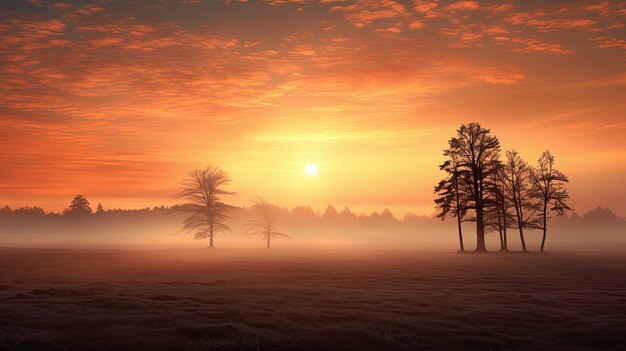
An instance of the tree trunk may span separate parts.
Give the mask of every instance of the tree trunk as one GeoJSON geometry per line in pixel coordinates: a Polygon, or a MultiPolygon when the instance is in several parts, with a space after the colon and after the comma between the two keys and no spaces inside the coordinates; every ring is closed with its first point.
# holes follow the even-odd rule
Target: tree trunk
{"type": "Polygon", "coordinates": [[[540,252],[544,252],[544,247],[546,239],[547,227],[547,206],[546,202],[544,202],[543,217],[543,235],[540,250],[540,252]]]}
{"type": "Polygon", "coordinates": [[[508,248],[507,228],[508,225],[507,220],[507,215],[506,206],[503,202],[502,212],[503,220],[503,251],[509,251],[508,248]]]}
{"type": "Polygon", "coordinates": [[[485,238],[484,217],[484,212],[482,190],[482,175],[479,176],[478,172],[474,169],[474,190],[475,194],[476,216],[476,227],[477,241],[476,252],[486,252],[485,238]]]}
{"type": "Polygon", "coordinates": [[[461,222],[462,222],[461,218],[460,201],[458,185],[458,181],[456,173],[456,167],[455,169],[454,182],[455,186],[456,204],[456,212],[457,222],[459,237],[460,248],[460,252],[464,252],[464,246],[462,234],[462,227],[461,222]]]}
{"type": "Polygon", "coordinates": [[[519,228],[520,238],[522,246],[522,250],[523,252],[527,252],[527,250],[523,233],[523,230],[520,224],[519,228]]]}
{"type": "Polygon", "coordinates": [[[520,235],[521,242],[522,246],[522,250],[523,252],[527,252],[527,249],[524,237],[523,230],[524,223],[523,218],[523,213],[521,208],[520,207],[519,214],[519,224],[518,224],[520,235]]]}
{"type": "Polygon", "coordinates": [[[502,251],[508,252],[509,251],[508,246],[508,241],[507,236],[506,225],[503,229],[503,246],[502,251]]]}
{"type": "Polygon", "coordinates": [[[214,236],[213,230],[213,226],[211,223],[209,230],[210,228],[209,238],[210,242],[209,243],[209,248],[214,248],[213,240],[214,236]]]}
{"type": "Polygon", "coordinates": [[[522,248],[522,252],[527,252],[527,250],[523,233],[523,214],[519,204],[517,203],[517,199],[514,197],[516,212],[518,229],[519,231],[522,248]]]}
{"type": "Polygon", "coordinates": [[[269,250],[270,246],[270,240],[271,238],[269,234],[267,237],[267,244],[266,248],[268,248],[269,250]]]}
{"type": "Polygon", "coordinates": [[[503,230],[502,220],[500,211],[500,207],[498,197],[496,194],[496,210],[498,221],[498,227],[500,243],[500,251],[504,251],[504,247],[503,230]]]}
{"type": "Polygon", "coordinates": [[[462,234],[461,218],[457,215],[457,221],[459,238],[460,248],[460,252],[464,252],[464,244],[462,234]]]}
{"type": "Polygon", "coordinates": [[[477,241],[476,252],[486,252],[485,238],[484,223],[484,218],[482,204],[477,207],[477,222],[476,227],[477,241]]]}

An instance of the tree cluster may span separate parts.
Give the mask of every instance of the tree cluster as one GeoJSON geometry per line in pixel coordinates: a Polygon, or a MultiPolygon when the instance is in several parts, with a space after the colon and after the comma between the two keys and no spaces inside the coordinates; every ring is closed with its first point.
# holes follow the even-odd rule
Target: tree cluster
{"type": "MultiPolygon", "coordinates": [[[[196,169],[190,172],[188,178],[183,181],[183,189],[176,197],[186,202],[172,207],[171,213],[185,216],[181,231],[194,233],[196,239],[209,239],[209,248],[214,248],[214,239],[217,234],[228,232],[232,229],[227,223],[231,211],[236,208],[223,202],[223,196],[235,194],[224,189],[231,181],[229,175],[219,167],[211,166],[204,169],[196,169]]],[[[248,235],[255,235],[266,241],[266,247],[270,248],[272,239],[276,237],[283,237],[292,238],[288,235],[280,232],[275,226],[278,216],[277,207],[260,197],[253,201],[252,208],[256,218],[251,220],[247,231],[248,235]]]]}
{"type": "Polygon", "coordinates": [[[447,160],[438,167],[447,175],[435,187],[437,216],[443,219],[448,216],[456,217],[460,250],[466,251],[463,243],[462,222],[476,222],[477,252],[486,252],[485,233],[498,231],[501,251],[508,251],[508,229],[518,230],[523,253],[528,251],[524,235],[524,229],[538,229],[543,231],[540,251],[544,252],[548,221],[554,215],[561,215],[571,208],[566,204],[569,197],[565,184],[569,181],[564,174],[555,168],[555,160],[548,150],[543,152],[535,166],[531,166],[522,159],[518,152],[514,150],[506,151],[502,160],[500,143],[497,137],[477,123],[472,123],[459,127],[456,136],[449,139],[448,146],[443,153],[447,160]]]}

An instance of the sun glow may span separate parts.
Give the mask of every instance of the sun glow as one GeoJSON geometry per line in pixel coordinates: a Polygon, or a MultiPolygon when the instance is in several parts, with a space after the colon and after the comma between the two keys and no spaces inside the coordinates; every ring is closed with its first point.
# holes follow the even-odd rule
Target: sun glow
{"type": "Polygon", "coordinates": [[[305,171],[308,176],[313,176],[317,175],[318,171],[318,166],[315,164],[307,164],[305,168],[305,171]]]}

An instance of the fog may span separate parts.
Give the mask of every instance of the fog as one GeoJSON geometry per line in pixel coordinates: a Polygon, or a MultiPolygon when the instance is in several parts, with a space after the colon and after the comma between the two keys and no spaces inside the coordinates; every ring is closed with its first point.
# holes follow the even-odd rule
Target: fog
{"type": "MultiPolygon", "coordinates": [[[[77,215],[46,213],[41,208],[24,208],[13,210],[6,207],[0,211],[0,246],[21,247],[142,249],[159,248],[201,248],[207,245],[206,240],[194,240],[194,235],[179,231],[183,217],[171,216],[167,208],[161,207],[139,210],[111,210],[100,213],[77,215]]],[[[455,219],[443,220],[437,218],[409,215],[397,220],[388,210],[367,215],[355,215],[347,208],[337,212],[332,206],[322,213],[316,212],[307,207],[299,207],[291,210],[281,209],[277,227],[283,232],[291,235],[294,239],[278,238],[272,240],[272,249],[303,249],[326,248],[349,249],[422,249],[457,250],[459,245],[455,219]]],[[[597,208],[580,216],[575,213],[552,219],[548,228],[547,249],[604,250],[626,250],[626,221],[605,208],[597,208]]],[[[214,239],[217,248],[240,249],[265,248],[264,240],[246,234],[247,223],[254,216],[249,209],[239,208],[231,211],[228,223],[233,229],[228,233],[220,234],[214,239]]],[[[463,235],[466,249],[472,250],[475,245],[475,223],[463,223],[463,235]]],[[[542,231],[525,229],[524,234],[530,250],[537,250],[540,244],[542,231]]],[[[508,245],[511,250],[520,250],[518,230],[510,227],[507,231],[508,245]]],[[[499,250],[499,236],[497,232],[491,232],[486,235],[488,250],[499,250]]]]}

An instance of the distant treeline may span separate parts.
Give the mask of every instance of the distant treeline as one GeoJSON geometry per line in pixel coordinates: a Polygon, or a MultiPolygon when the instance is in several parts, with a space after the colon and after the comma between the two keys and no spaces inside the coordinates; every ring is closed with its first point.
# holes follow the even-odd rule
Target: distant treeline
{"type": "MultiPolygon", "coordinates": [[[[143,248],[156,247],[193,247],[197,245],[192,243],[184,233],[178,232],[184,217],[170,215],[171,208],[164,206],[139,209],[103,209],[90,212],[73,213],[69,211],[58,213],[46,212],[41,207],[0,208],[0,246],[75,247],[143,248]]],[[[401,248],[431,248],[446,249],[453,245],[455,238],[451,234],[457,224],[453,221],[443,221],[433,216],[420,216],[408,214],[400,218],[394,217],[390,211],[386,210],[369,214],[356,214],[346,207],[339,210],[331,205],[321,212],[307,206],[301,206],[290,209],[275,207],[278,228],[294,238],[280,241],[278,246],[291,247],[330,247],[401,248]]],[[[624,245],[626,241],[626,221],[605,208],[597,208],[580,216],[575,213],[555,218],[552,223],[552,242],[555,248],[567,248],[616,247],[612,244],[624,245]]],[[[232,229],[220,244],[226,247],[260,247],[259,241],[246,235],[250,219],[256,218],[253,207],[235,207],[229,211],[230,217],[225,221],[232,229]]],[[[532,247],[538,247],[539,231],[534,231],[529,237],[532,247]]],[[[496,247],[498,232],[487,236],[489,247],[496,247]]],[[[474,223],[463,223],[468,227],[474,223]]]]}
{"type": "MultiPolygon", "coordinates": [[[[164,205],[137,209],[123,209],[117,208],[88,212],[74,213],[70,211],[56,212],[47,212],[41,207],[36,206],[28,207],[21,207],[13,209],[8,206],[0,207],[0,228],[4,224],[29,223],[34,225],[49,221],[57,221],[83,223],[87,221],[93,221],[104,222],[116,219],[132,222],[140,222],[145,220],[156,221],[179,220],[181,219],[169,216],[170,208],[164,205]]],[[[402,225],[424,225],[435,222],[440,222],[439,218],[432,216],[422,216],[410,213],[398,218],[388,209],[368,214],[356,214],[348,207],[338,210],[332,205],[328,205],[324,211],[315,210],[308,206],[297,206],[291,209],[275,207],[282,222],[288,224],[324,224],[332,226],[351,225],[360,223],[370,225],[380,224],[385,225],[393,224],[402,225]]],[[[626,220],[607,208],[598,207],[581,215],[574,212],[570,215],[556,218],[553,222],[556,227],[570,226],[577,227],[596,227],[601,228],[609,226],[621,227],[626,224],[626,220]]],[[[231,210],[231,221],[235,222],[249,217],[250,208],[242,207],[237,207],[231,210]]]]}
{"type": "MultiPolygon", "coordinates": [[[[100,204],[96,211],[86,210],[73,210],[69,208],[61,212],[47,212],[41,207],[36,206],[11,209],[8,205],[0,209],[0,218],[3,222],[53,220],[60,220],[81,222],[87,220],[101,219],[108,220],[116,218],[127,219],[145,219],[166,218],[171,215],[171,208],[167,206],[157,206],[138,209],[122,209],[118,208],[104,209],[100,204]]],[[[324,211],[315,210],[308,206],[297,206],[290,210],[286,208],[270,205],[280,218],[281,222],[320,223],[324,222],[335,224],[354,224],[355,222],[388,224],[393,223],[434,221],[434,217],[417,215],[410,213],[405,214],[402,218],[398,219],[388,209],[368,214],[355,214],[348,206],[338,211],[333,205],[328,205],[324,211]]],[[[230,216],[234,220],[245,216],[252,209],[247,207],[233,207],[230,211],[230,216]]]]}
{"type": "Polygon", "coordinates": [[[57,219],[63,219],[71,221],[75,220],[77,221],[88,218],[105,218],[109,219],[115,217],[131,218],[132,217],[161,217],[167,213],[169,208],[166,206],[159,206],[136,209],[120,209],[118,208],[98,211],[96,212],[74,213],[68,211],[58,212],[45,211],[42,207],[34,206],[29,206],[12,209],[8,206],[0,208],[0,219],[7,221],[32,220],[57,219]]]}

